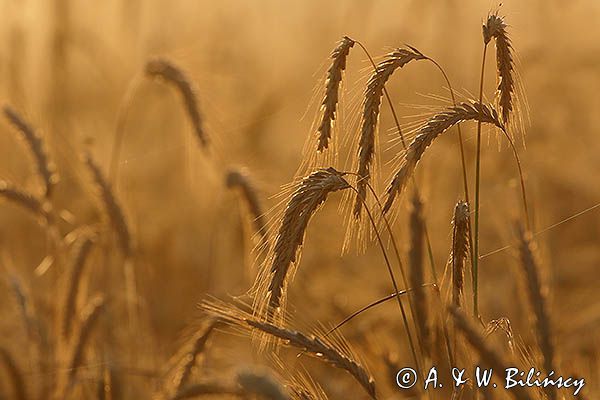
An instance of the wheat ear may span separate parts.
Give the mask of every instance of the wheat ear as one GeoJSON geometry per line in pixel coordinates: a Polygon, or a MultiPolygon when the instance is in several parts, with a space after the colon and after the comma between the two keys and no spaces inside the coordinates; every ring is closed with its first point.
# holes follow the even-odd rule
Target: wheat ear
{"type": "Polygon", "coordinates": [[[355,42],[345,35],[339,42],[331,54],[332,63],[327,72],[324,97],[321,104],[322,115],[320,123],[317,130],[317,151],[321,152],[328,148],[331,137],[331,130],[336,117],[339,98],[339,89],[342,79],[344,69],[345,71],[347,57],[355,42]]]}
{"type": "Polygon", "coordinates": [[[204,311],[226,323],[248,329],[255,329],[272,337],[280,339],[284,345],[294,347],[301,350],[310,355],[325,361],[335,367],[347,371],[367,392],[371,397],[375,399],[375,382],[371,375],[345,350],[340,349],[326,338],[320,338],[258,319],[243,311],[218,301],[204,301],[199,305],[204,311]]]}
{"type": "Polygon", "coordinates": [[[381,100],[384,93],[385,85],[396,69],[401,68],[412,60],[423,60],[427,58],[424,55],[413,49],[405,49],[401,48],[387,55],[385,59],[376,66],[375,70],[369,79],[364,94],[362,118],[360,132],[358,156],[358,177],[357,186],[358,192],[353,211],[355,217],[359,217],[362,209],[362,203],[361,199],[366,199],[367,191],[367,184],[370,179],[371,173],[371,166],[375,154],[376,130],[380,112],[381,100]]]}
{"type": "MultiPolygon", "coordinates": [[[[290,269],[297,264],[301,247],[303,243],[306,229],[311,218],[325,201],[330,193],[350,188],[349,184],[344,178],[344,174],[331,167],[326,169],[319,169],[303,179],[298,185],[287,204],[281,221],[272,254],[271,261],[267,263],[266,278],[268,282],[268,308],[276,311],[282,304],[282,298],[285,294],[286,284],[290,275],[290,269]]],[[[258,279],[264,280],[265,276],[258,279]]]]}
{"type": "Polygon", "coordinates": [[[388,212],[393,204],[394,200],[404,189],[409,179],[413,174],[419,161],[426,150],[438,136],[459,122],[470,120],[474,120],[494,125],[504,131],[504,124],[500,121],[497,112],[492,106],[472,101],[470,102],[464,102],[456,106],[451,107],[433,116],[422,126],[418,130],[415,138],[408,148],[399,169],[389,185],[387,191],[387,197],[384,207],[384,212],[388,212]]]}
{"type": "Polygon", "coordinates": [[[252,218],[254,228],[256,232],[260,236],[263,243],[266,243],[268,236],[267,222],[265,217],[263,208],[257,191],[249,175],[245,169],[232,169],[227,172],[226,179],[226,186],[233,189],[234,188],[238,189],[248,211],[252,218]]]}
{"type": "Polygon", "coordinates": [[[538,342],[544,358],[544,369],[548,373],[554,370],[554,359],[555,351],[552,339],[550,318],[547,308],[546,294],[543,287],[539,269],[535,254],[535,245],[532,239],[531,234],[519,226],[518,228],[519,242],[519,250],[520,260],[523,268],[526,286],[529,299],[535,318],[538,342]]]}
{"type": "Polygon", "coordinates": [[[117,235],[119,247],[126,258],[132,255],[132,241],[130,232],[124,212],[113,191],[110,185],[104,176],[101,170],[89,153],[84,156],[85,162],[92,174],[95,183],[99,189],[103,204],[110,221],[117,235]]]}
{"type": "Polygon", "coordinates": [[[44,184],[44,194],[47,198],[51,195],[53,187],[58,181],[58,177],[54,164],[50,161],[43,139],[36,133],[34,128],[26,121],[10,106],[6,105],[3,109],[5,116],[22,136],[27,144],[35,160],[38,173],[44,184]]]}
{"type": "Polygon", "coordinates": [[[502,17],[495,13],[489,15],[487,20],[483,27],[484,44],[488,44],[492,38],[495,39],[497,71],[498,76],[497,97],[497,101],[501,112],[503,124],[508,125],[514,108],[515,95],[514,62],[512,52],[512,47],[510,39],[507,32],[507,25],[502,17]]]}
{"type": "MultiPolygon", "coordinates": [[[[508,366],[503,357],[494,350],[486,343],[485,339],[476,327],[469,321],[464,313],[459,309],[455,307],[449,307],[449,310],[455,322],[455,326],[459,329],[465,338],[475,350],[483,362],[495,371],[505,371],[508,366]]],[[[515,386],[508,391],[516,400],[533,400],[531,396],[528,394],[527,390],[519,386],[515,386]]]]}
{"type": "Polygon", "coordinates": [[[27,396],[24,378],[21,371],[16,362],[10,353],[4,348],[0,347],[0,359],[4,365],[11,383],[14,396],[15,400],[26,400],[27,396]]]}
{"type": "Polygon", "coordinates": [[[18,188],[9,182],[0,179],[0,197],[4,198],[9,201],[24,208],[26,210],[32,213],[34,216],[39,217],[44,221],[49,222],[51,218],[51,207],[48,202],[39,200],[31,194],[18,188]]]}
{"type": "Polygon", "coordinates": [[[159,77],[163,79],[167,82],[175,86],[182,96],[185,108],[193,126],[196,135],[202,147],[207,148],[209,141],[205,131],[203,127],[203,123],[199,109],[198,100],[196,93],[191,80],[187,76],[184,71],[170,61],[163,58],[156,58],[147,62],[145,69],[146,74],[150,77],[159,77]]]}
{"type": "Polygon", "coordinates": [[[456,307],[462,307],[462,295],[464,287],[464,272],[465,262],[468,256],[469,244],[469,207],[467,203],[463,201],[459,201],[455,207],[452,223],[453,227],[451,260],[452,270],[452,304],[456,307]]]}

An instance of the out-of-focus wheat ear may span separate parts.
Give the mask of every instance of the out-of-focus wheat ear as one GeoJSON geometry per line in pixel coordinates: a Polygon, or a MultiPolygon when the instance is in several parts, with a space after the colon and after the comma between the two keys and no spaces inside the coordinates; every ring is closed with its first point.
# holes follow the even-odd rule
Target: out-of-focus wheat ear
{"type": "Polygon", "coordinates": [[[275,400],[291,400],[291,398],[283,384],[279,382],[279,380],[265,369],[245,369],[238,372],[236,377],[236,381],[246,395],[254,395],[264,399],[275,400]]]}
{"type": "MultiPolygon", "coordinates": [[[[459,309],[451,305],[448,309],[453,317],[455,325],[479,356],[483,363],[490,367],[495,371],[505,371],[509,366],[502,356],[498,353],[485,342],[485,339],[478,328],[474,324],[468,320],[466,315],[459,309]]],[[[523,387],[515,386],[507,391],[516,399],[519,400],[534,400],[523,387]]]]}
{"type": "Polygon", "coordinates": [[[187,76],[183,70],[168,60],[163,58],[155,58],[150,60],[146,63],[145,70],[146,75],[152,78],[160,78],[175,86],[180,93],[187,113],[193,126],[196,135],[202,147],[207,149],[209,142],[207,135],[203,127],[203,123],[199,107],[198,97],[192,82],[187,76]]]}
{"type": "Polygon", "coordinates": [[[422,215],[422,209],[423,205],[416,190],[412,198],[412,206],[409,223],[410,229],[410,239],[409,260],[410,264],[409,275],[409,281],[410,285],[413,289],[412,294],[414,301],[414,309],[415,313],[414,317],[419,333],[420,343],[424,354],[430,355],[430,334],[428,312],[428,303],[425,289],[423,286],[425,283],[424,260],[423,256],[424,246],[424,223],[422,215]]]}
{"type": "Polygon", "coordinates": [[[497,92],[497,102],[500,109],[503,123],[508,125],[511,119],[513,111],[515,110],[515,88],[514,65],[511,42],[507,32],[507,25],[503,17],[497,13],[490,14],[483,28],[484,43],[488,44],[492,38],[495,39],[498,81],[497,92]]]}
{"type": "Polygon", "coordinates": [[[252,219],[255,232],[261,237],[261,244],[266,244],[268,240],[268,229],[263,207],[259,197],[258,192],[251,179],[246,169],[231,169],[227,172],[226,179],[226,187],[233,189],[238,189],[242,199],[252,219]]]}
{"type": "Polygon", "coordinates": [[[79,367],[83,365],[84,353],[86,348],[92,335],[95,326],[106,305],[105,297],[101,295],[97,295],[85,306],[80,315],[78,327],[73,338],[69,352],[67,376],[66,384],[62,389],[64,394],[69,390],[73,383],[79,367]]]}
{"type": "Polygon", "coordinates": [[[42,200],[40,200],[33,195],[25,191],[18,188],[11,183],[4,180],[0,180],[0,198],[3,198],[11,202],[24,208],[37,218],[46,223],[51,221],[51,206],[49,202],[42,200]]]}
{"type": "Polygon", "coordinates": [[[542,280],[535,253],[535,244],[530,233],[525,231],[520,225],[517,228],[519,239],[519,255],[523,270],[528,296],[535,318],[538,343],[544,359],[544,368],[547,373],[554,371],[554,363],[555,351],[551,331],[551,324],[546,301],[546,291],[542,284],[542,280]]]}
{"type": "Polygon", "coordinates": [[[176,368],[172,379],[170,392],[175,394],[179,392],[187,383],[198,358],[203,352],[206,347],[207,342],[219,322],[215,319],[211,319],[205,323],[203,327],[196,332],[192,338],[189,348],[185,349],[185,352],[179,363],[178,367],[176,368]]]}
{"type": "Polygon", "coordinates": [[[0,358],[9,378],[9,382],[12,388],[14,399],[19,400],[27,400],[27,395],[25,383],[23,375],[15,360],[7,349],[0,347],[0,358]]]}
{"type": "Polygon", "coordinates": [[[459,309],[462,305],[462,296],[464,288],[464,273],[465,263],[468,255],[469,243],[469,207],[467,203],[463,201],[459,201],[455,207],[452,223],[453,227],[451,260],[452,272],[452,304],[459,309]]]}
{"type": "Polygon", "coordinates": [[[132,255],[133,250],[132,245],[132,239],[125,215],[122,208],[115,195],[110,185],[104,176],[100,168],[89,153],[85,153],[84,158],[85,162],[89,169],[93,177],[95,183],[99,189],[102,202],[111,224],[117,235],[119,247],[125,257],[128,258],[132,255]]]}
{"type": "Polygon", "coordinates": [[[412,60],[423,60],[427,58],[415,49],[409,48],[400,48],[386,55],[385,59],[376,66],[375,70],[369,79],[364,93],[362,118],[360,131],[358,155],[358,167],[357,172],[358,176],[357,187],[358,191],[353,212],[356,218],[360,217],[362,206],[362,199],[366,199],[367,191],[367,185],[372,175],[372,164],[375,156],[376,138],[376,132],[381,106],[381,100],[384,93],[385,85],[395,70],[403,67],[412,60]]]}
{"type": "Polygon", "coordinates": [[[339,99],[339,89],[346,66],[347,57],[355,42],[345,35],[339,42],[331,54],[331,58],[332,62],[327,72],[324,97],[321,104],[322,116],[317,131],[317,151],[321,152],[328,149],[333,125],[336,118],[337,110],[339,99]]]}
{"type": "Polygon", "coordinates": [[[76,316],[76,307],[82,279],[89,255],[93,247],[94,239],[91,234],[85,234],[78,242],[75,247],[69,267],[65,274],[64,288],[61,292],[62,296],[59,313],[60,317],[59,335],[62,340],[67,341],[71,335],[73,322],[76,316]]]}
{"type": "Polygon", "coordinates": [[[35,160],[38,173],[42,180],[44,185],[44,193],[45,197],[50,197],[53,187],[58,181],[58,175],[55,166],[50,160],[43,139],[35,131],[32,126],[19,115],[14,109],[5,104],[3,111],[6,117],[21,135],[27,144],[35,160]]]}
{"type": "Polygon", "coordinates": [[[415,138],[408,148],[399,169],[394,176],[387,189],[387,198],[383,208],[386,213],[390,210],[396,197],[402,193],[419,162],[426,150],[438,136],[446,131],[457,123],[470,120],[491,124],[504,131],[505,127],[492,105],[487,105],[473,101],[460,103],[459,105],[448,108],[430,118],[426,123],[419,128],[415,138]]]}
{"type": "Polygon", "coordinates": [[[331,167],[326,169],[319,169],[303,179],[296,187],[287,204],[279,226],[277,236],[271,255],[265,264],[258,278],[258,286],[261,293],[258,297],[256,307],[259,312],[264,311],[270,314],[281,311],[284,307],[284,298],[287,284],[294,271],[289,271],[297,265],[306,230],[311,218],[325,201],[330,193],[350,188],[349,184],[344,178],[344,174],[331,167]]]}

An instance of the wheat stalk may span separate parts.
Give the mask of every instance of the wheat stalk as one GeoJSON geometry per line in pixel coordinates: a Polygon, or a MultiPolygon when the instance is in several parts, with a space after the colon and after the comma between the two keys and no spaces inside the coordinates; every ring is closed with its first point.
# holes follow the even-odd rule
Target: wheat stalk
{"type": "Polygon", "coordinates": [[[554,371],[554,359],[555,351],[552,339],[550,318],[547,308],[546,294],[542,284],[539,268],[535,255],[535,245],[532,239],[531,234],[519,226],[518,228],[519,242],[519,254],[524,273],[528,296],[535,318],[538,342],[544,358],[544,368],[547,373],[554,371]]]}
{"type": "Polygon", "coordinates": [[[350,184],[343,178],[344,174],[331,167],[326,169],[319,169],[303,179],[297,186],[286,206],[278,231],[270,260],[264,265],[269,269],[258,279],[269,282],[267,292],[269,309],[275,310],[282,306],[286,286],[292,266],[296,265],[299,258],[299,253],[303,243],[306,229],[311,218],[327,198],[330,193],[350,188],[350,184]]]}
{"type": "Polygon", "coordinates": [[[39,176],[41,177],[44,184],[44,196],[50,197],[53,187],[58,181],[58,176],[54,164],[51,162],[47,153],[43,139],[35,132],[34,128],[17,113],[14,109],[5,104],[3,111],[6,117],[23,137],[29,148],[35,160],[39,176]]]}
{"type": "Polygon", "coordinates": [[[375,135],[380,112],[381,100],[384,93],[385,85],[395,70],[402,67],[411,61],[427,59],[424,55],[412,48],[408,49],[401,48],[387,55],[385,59],[376,66],[375,70],[369,79],[364,94],[362,118],[360,132],[358,159],[358,167],[357,171],[359,178],[357,182],[357,186],[358,192],[353,211],[355,217],[359,217],[362,209],[362,203],[361,199],[366,199],[367,187],[371,174],[371,166],[375,153],[375,144],[376,140],[375,135]]]}
{"type": "Polygon", "coordinates": [[[27,400],[27,395],[24,378],[22,373],[16,362],[12,356],[9,351],[4,348],[0,347],[0,359],[4,365],[12,387],[13,393],[15,400],[27,400]]]}
{"type": "Polygon", "coordinates": [[[203,123],[199,109],[198,102],[198,98],[195,92],[192,82],[181,69],[170,61],[163,58],[157,58],[147,61],[145,71],[148,76],[153,78],[158,77],[175,86],[182,96],[185,108],[193,126],[195,133],[203,148],[207,148],[209,141],[205,131],[203,127],[203,123]]]}
{"type": "Polygon", "coordinates": [[[331,137],[331,131],[336,117],[337,107],[339,99],[339,89],[342,79],[344,69],[345,71],[347,57],[351,49],[355,43],[351,38],[344,36],[339,42],[331,54],[332,63],[327,72],[324,97],[321,104],[322,115],[320,123],[317,130],[317,151],[321,152],[328,148],[331,137]]]}
{"type": "Polygon", "coordinates": [[[384,207],[384,213],[389,211],[397,195],[401,194],[409,179],[413,174],[419,161],[426,150],[438,136],[459,122],[470,120],[474,120],[494,125],[504,131],[504,126],[498,117],[497,111],[492,106],[472,101],[460,103],[458,106],[448,108],[430,118],[425,124],[418,129],[416,137],[409,146],[406,152],[400,167],[388,187],[387,192],[387,197],[384,207]]]}
{"type": "Polygon", "coordinates": [[[469,247],[469,207],[467,203],[463,201],[459,201],[455,207],[452,223],[453,227],[451,260],[452,270],[452,304],[456,307],[461,307],[461,299],[464,287],[464,269],[469,247]]]}
{"type": "Polygon", "coordinates": [[[497,93],[498,105],[501,110],[502,120],[505,125],[509,123],[514,106],[514,101],[515,81],[513,76],[514,72],[514,65],[511,42],[507,32],[507,25],[504,20],[505,19],[496,13],[489,15],[487,20],[483,27],[484,44],[488,44],[492,38],[495,39],[498,80],[497,93]]]}

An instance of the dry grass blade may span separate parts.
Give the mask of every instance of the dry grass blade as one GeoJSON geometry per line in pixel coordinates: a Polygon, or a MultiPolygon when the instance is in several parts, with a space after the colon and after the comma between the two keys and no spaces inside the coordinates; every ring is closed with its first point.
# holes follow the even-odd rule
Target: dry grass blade
{"type": "Polygon", "coordinates": [[[276,325],[272,323],[260,320],[236,308],[217,301],[205,301],[199,306],[207,313],[229,324],[246,328],[252,328],[270,336],[280,339],[285,345],[297,348],[312,356],[324,360],[335,367],[346,371],[363,387],[372,398],[376,398],[375,383],[371,375],[345,350],[339,349],[327,339],[318,337],[276,325]]]}
{"type": "Polygon", "coordinates": [[[282,305],[282,298],[285,293],[285,287],[289,277],[290,268],[296,264],[301,247],[303,243],[306,229],[311,218],[332,192],[350,188],[350,184],[343,178],[344,174],[330,167],[326,169],[319,169],[303,179],[296,188],[287,204],[281,221],[270,261],[265,266],[270,269],[263,271],[267,274],[258,278],[262,281],[268,281],[268,288],[267,292],[269,309],[276,310],[282,305]]]}
{"type": "Polygon", "coordinates": [[[377,65],[372,75],[368,80],[364,95],[362,118],[360,132],[358,158],[358,168],[357,172],[359,177],[357,184],[358,192],[354,207],[354,213],[355,217],[359,217],[362,209],[362,203],[361,199],[366,199],[367,191],[367,184],[370,179],[371,173],[371,166],[375,153],[375,146],[376,140],[375,135],[380,112],[381,100],[384,93],[385,85],[395,70],[402,67],[411,61],[416,60],[423,60],[427,58],[415,49],[398,49],[387,55],[385,59],[377,65]]]}
{"type": "Polygon", "coordinates": [[[178,367],[175,371],[172,381],[172,391],[177,394],[184,386],[187,383],[198,358],[201,355],[205,348],[208,340],[217,324],[217,320],[210,320],[200,329],[194,334],[191,341],[191,345],[186,351],[181,359],[178,367]]]}
{"type": "Polygon", "coordinates": [[[9,381],[12,387],[12,390],[15,400],[26,400],[27,398],[25,383],[22,373],[11,354],[4,348],[0,347],[0,358],[5,367],[9,381]]]}
{"type": "Polygon", "coordinates": [[[87,263],[86,262],[91,251],[94,243],[93,239],[89,234],[80,239],[74,251],[74,255],[67,273],[66,286],[62,292],[64,297],[61,303],[59,334],[62,339],[68,340],[71,333],[72,324],[76,314],[76,306],[82,277],[87,263]]]}
{"type": "Polygon", "coordinates": [[[9,201],[22,207],[30,212],[36,217],[40,217],[45,221],[49,221],[51,208],[49,203],[38,200],[35,196],[16,187],[12,184],[4,180],[0,180],[0,197],[4,198],[9,201]]]}
{"type": "Polygon", "coordinates": [[[6,117],[22,135],[29,147],[31,152],[35,159],[38,172],[44,183],[44,194],[47,198],[51,195],[53,187],[58,182],[58,175],[56,174],[55,167],[49,159],[43,140],[27,122],[13,109],[9,106],[4,106],[3,110],[6,117]]]}
{"type": "Polygon", "coordinates": [[[100,190],[101,196],[105,210],[113,227],[117,234],[119,247],[125,257],[129,257],[132,253],[132,241],[130,231],[123,211],[111,187],[105,178],[100,168],[93,159],[90,154],[85,154],[85,162],[92,174],[94,181],[100,190]]]}
{"type": "Polygon", "coordinates": [[[245,394],[253,394],[268,400],[290,400],[291,398],[282,384],[271,374],[264,370],[243,370],[237,373],[236,381],[245,394]]]}
{"type": "Polygon", "coordinates": [[[519,238],[519,253],[522,266],[529,299],[535,318],[538,342],[544,358],[544,368],[547,373],[554,370],[554,356],[555,352],[552,340],[550,319],[547,308],[545,292],[543,288],[538,264],[534,253],[535,247],[530,233],[525,232],[523,228],[519,226],[518,230],[519,238]]]}
{"type": "Polygon", "coordinates": [[[332,63],[327,72],[324,98],[321,104],[322,114],[321,121],[317,130],[317,151],[321,152],[328,148],[331,137],[331,132],[333,124],[336,118],[336,114],[339,97],[339,87],[341,83],[343,72],[346,67],[346,60],[351,48],[354,46],[355,42],[347,36],[344,36],[333,51],[331,55],[332,63]]]}
{"type": "Polygon", "coordinates": [[[409,259],[410,263],[409,276],[409,284],[412,289],[412,294],[414,301],[414,316],[419,334],[420,342],[422,349],[425,354],[429,354],[430,350],[430,335],[428,323],[428,303],[424,286],[425,278],[423,261],[424,241],[424,224],[422,216],[422,203],[415,190],[412,202],[412,209],[410,215],[410,242],[409,259]]]}
{"type": "Polygon", "coordinates": [[[232,169],[227,172],[226,179],[226,184],[228,188],[237,188],[240,192],[243,200],[251,216],[256,233],[260,235],[262,241],[266,242],[268,237],[267,222],[264,214],[263,207],[260,201],[257,191],[245,169],[232,169]]]}
{"type": "Polygon", "coordinates": [[[451,260],[452,270],[452,304],[456,307],[460,308],[462,303],[461,299],[464,287],[464,269],[469,247],[469,207],[467,203],[463,201],[459,201],[455,207],[452,223],[453,227],[451,260]]]}
{"type": "Polygon", "coordinates": [[[384,207],[384,212],[388,212],[391,208],[395,199],[404,189],[409,179],[413,174],[419,161],[426,150],[438,136],[456,124],[468,120],[473,120],[494,125],[503,131],[505,129],[503,124],[498,117],[497,111],[491,106],[472,101],[470,102],[464,102],[456,106],[451,107],[431,117],[424,125],[420,127],[415,138],[408,148],[401,165],[388,187],[387,192],[387,198],[384,207]]]}
{"type": "MultiPolygon", "coordinates": [[[[495,371],[505,371],[508,366],[503,357],[491,348],[485,341],[485,339],[476,327],[469,321],[464,313],[455,307],[450,307],[449,310],[453,317],[455,322],[455,326],[460,330],[465,338],[477,353],[483,362],[495,371]]],[[[523,387],[516,386],[507,391],[517,400],[534,400],[523,387]]]]}
{"type": "Polygon", "coordinates": [[[182,96],[185,108],[193,126],[196,135],[202,147],[206,148],[208,145],[208,138],[204,129],[198,103],[198,99],[191,81],[181,69],[168,60],[161,58],[156,58],[147,62],[145,69],[146,74],[150,77],[159,77],[172,84],[176,87],[182,96]]]}
{"type": "Polygon", "coordinates": [[[487,45],[493,37],[495,39],[498,80],[497,94],[498,104],[501,110],[502,120],[506,125],[509,122],[514,108],[515,108],[514,101],[515,82],[514,77],[514,62],[512,54],[512,45],[507,33],[507,25],[502,17],[495,13],[489,15],[485,25],[483,25],[483,31],[484,41],[487,45]]]}

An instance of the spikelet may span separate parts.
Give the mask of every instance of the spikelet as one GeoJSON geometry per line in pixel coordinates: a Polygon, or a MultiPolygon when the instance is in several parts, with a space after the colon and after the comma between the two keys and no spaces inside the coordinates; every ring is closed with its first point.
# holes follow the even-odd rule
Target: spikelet
{"type": "Polygon", "coordinates": [[[384,93],[384,89],[385,85],[395,70],[402,67],[411,61],[416,60],[423,60],[427,58],[415,49],[411,48],[407,49],[400,48],[387,55],[385,59],[377,65],[375,70],[367,83],[366,89],[364,94],[362,118],[360,132],[358,158],[358,177],[357,186],[358,192],[353,211],[355,217],[359,217],[362,209],[362,200],[366,199],[367,189],[367,185],[371,176],[371,165],[373,161],[375,153],[375,146],[376,140],[375,135],[380,112],[381,100],[384,93]]]}
{"type": "Polygon", "coordinates": [[[483,123],[493,124],[500,129],[504,130],[504,126],[498,117],[497,111],[490,105],[486,105],[472,101],[470,102],[464,102],[456,106],[448,108],[430,118],[424,125],[420,127],[415,138],[408,148],[399,169],[390,183],[387,190],[387,198],[384,207],[384,213],[389,211],[397,195],[401,194],[413,173],[419,161],[426,150],[438,136],[456,124],[463,121],[470,120],[479,120],[483,123]]]}
{"type": "Polygon", "coordinates": [[[504,20],[505,19],[497,14],[499,13],[489,14],[487,21],[483,26],[483,33],[484,43],[488,44],[492,38],[495,39],[498,81],[497,92],[497,102],[500,109],[503,123],[508,126],[515,107],[515,90],[514,63],[511,42],[507,32],[507,25],[504,20]]]}
{"type": "Polygon", "coordinates": [[[469,208],[467,203],[463,201],[459,201],[455,207],[452,223],[453,227],[451,260],[452,270],[452,304],[456,307],[460,308],[462,303],[461,299],[464,287],[464,269],[469,247],[469,208]]]}
{"type": "Polygon", "coordinates": [[[333,51],[331,55],[332,63],[327,72],[324,97],[321,106],[322,114],[321,121],[317,130],[317,151],[321,152],[328,149],[331,136],[332,127],[336,117],[339,98],[339,89],[342,79],[344,69],[345,71],[347,57],[355,42],[347,36],[344,36],[333,51]]]}
{"type": "Polygon", "coordinates": [[[51,219],[51,205],[47,202],[38,200],[35,196],[18,188],[9,182],[0,179],[0,197],[4,198],[9,201],[24,208],[26,210],[32,213],[36,217],[41,217],[42,221],[49,222],[51,219]]]}
{"type": "Polygon", "coordinates": [[[186,111],[190,119],[194,129],[195,134],[203,148],[207,148],[209,141],[203,126],[202,118],[199,110],[198,99],[193,86],[192,82],[181,69],[170,61],[163,58],[156,58],[147,62],[145,68],[145,72],[148,76],[153,78],[158,77],[175,86],[180,93],[182,97],[186,111]]]}
{"type": "Polygon", "coordinates": [[[25,140],[35,160],[38,172],[44,184],[44,197],[50,197],[53,187],[58,181],[58,177],[55,166],[50,160],[45,147],[43,140],[27,122],[13,109],[6,104],[3,109],[6,118],[10,121],[25,140]]]}
{"type": "Polygon", "coordinates": [[[110,222],[117,235],[119,246],[124,256],[128,257],[132,255],[132,240],[129,228],[125,216],[121,206],[117,200],[111,186],[105,178],[101,170],[89,153],[84,156],[85,162],[92,174],[95,184],[98,186],[104,207],[110,222]]]}
{"type": "MultiPolygon", "coordinates": [[[[285,294],[286,285],[289,278],[291,268],[297,264],[301,247],[303,243],[306,229],[311,218],[327,198],[330,193],[350,188],[350,184],[343,178],[344,174],[331,167],[326,169],[319,169],[303,179],[298,185],[287,204],[278,231],[275,244],[272,251],[272,255],[265,265],[265,269],[259,278],[260,281],[269,282],[265,295],[268,299],[268,311],[275,311],[284,303],[283,298],[285,294]]],[[[262,298],[257,300],[263,302],[262,298]]]]}

